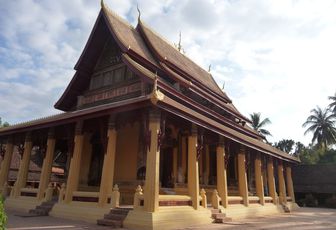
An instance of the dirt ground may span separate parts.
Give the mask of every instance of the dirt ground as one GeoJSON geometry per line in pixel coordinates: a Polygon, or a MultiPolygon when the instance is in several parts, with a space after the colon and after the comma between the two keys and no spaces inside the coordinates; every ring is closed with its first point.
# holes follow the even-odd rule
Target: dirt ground
{"type": "MultiPolygon", "coordinates": [[[[234,221],[224,224],[214,224],[184,228],[184,230],[189,229],[205,230],[208,229],[232,229],[236,230],[241,229],[277,229],[281,230],[286,229],[308,230],[313,229],[336,229],[336,209],[308,208],[300,208],[299,210],[288,214],[282,214],[258,218],[253,218],[234,221]]],[[[48,217],[19,217],[20,213],[12,211],[7,211],[8,221],[7,229],[12,230],[22,230],[65,229],[73,230],[78,229],[106,230],[110,228],[84,223],[86,222],[68,220],[57,218],[46,216],[48,217]]]]}

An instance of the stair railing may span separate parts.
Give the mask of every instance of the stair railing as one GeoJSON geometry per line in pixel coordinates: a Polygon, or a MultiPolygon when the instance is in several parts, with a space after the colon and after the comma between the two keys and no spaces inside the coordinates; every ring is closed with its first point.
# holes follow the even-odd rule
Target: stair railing
{"type": "Polygon", "coordinates": [[[117,184],[115,184],[113,188],[110,202],[112,208],[114,208],[119,207],[120,201],[120,195],[119,188],[117,184]]]}

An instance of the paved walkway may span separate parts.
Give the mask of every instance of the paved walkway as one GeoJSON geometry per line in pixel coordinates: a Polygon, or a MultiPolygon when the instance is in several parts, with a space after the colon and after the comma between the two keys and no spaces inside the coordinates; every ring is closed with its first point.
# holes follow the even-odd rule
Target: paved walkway
{"type": "MultiPolygon", "coordinates": [[[[225,224],[210,224],[212,225],[194,227],[183,229],[185,230],[198,229],[196,230],[217,229],[231,229],[235,230],[252,229],[274,229],[278,230],[289,229],[303,230],[318,229],[336,229],[336,209],[305,208],[301,208],[297,211],[289,214],[280,214],[267,217],[246,219],[239,221],[235,221],[225,224]]],[[[81,229],[102,230],[106,230],[110,228],[104,227],[79,221],[74,221],[51,217],[19,217],[20,213],[12,211],[7,211],[8,219],[8,230],[49,230],[62,229],[77,230],[81,229]]]]}

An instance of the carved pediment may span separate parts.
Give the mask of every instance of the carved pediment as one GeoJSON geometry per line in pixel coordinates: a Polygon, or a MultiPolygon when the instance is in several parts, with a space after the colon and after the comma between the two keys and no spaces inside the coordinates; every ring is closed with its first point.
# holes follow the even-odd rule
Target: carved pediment
{"type": "Polygon", "coordinates": [[[104,47],[104,49],[99,58],[95,67],[95,70],[93,71],[98,71],[114,65],[119,64],[122,62],[121,59],[121,53],[120,49],[115,41],[111,38],[109,38],[104,47]]]}

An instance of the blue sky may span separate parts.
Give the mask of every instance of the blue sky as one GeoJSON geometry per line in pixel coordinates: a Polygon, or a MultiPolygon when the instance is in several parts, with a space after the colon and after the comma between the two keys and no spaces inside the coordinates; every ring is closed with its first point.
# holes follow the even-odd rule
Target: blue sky
{"type": "MultiPolygon", "coordinates": [[[[312,136],[303,136],[304,131],[301,126],[312,108],[318,105],[325,107],[328,103],[327,97],[334,94],[336,90],[336,70],[335,66],[336,54],[336,1],[297,0],[293,1],[285,0],[272,1],[260,0],[241,1],[237,0],[167,0],[160,1],[148,0],[135,1],[131,0],[105,0],[106,4],[114,11],[135,26],[137,17],[136,4],[141,8],[143,21],[173,43],[178,41],[178,34],[182,30],[182,43],[187,55],[206,70],[211,63],[211,72],[221,87],[225,82],[225,90],[232,99],[236,107],[245,115],[254,112],[261,112],[264,117],[269,117],[273,123],[267,127],[274,136],[269,140],[274,141],[284,138],[290,138],[308,143],[312,136]]],[[[0,0],[0,117],[12,124],[56,113],[53,106],[74,74],[73,68],[87,40],[100,8],[100,2],[89,0],[62,0],[54,1],[22,0],[10,1],[0,0]]]]}

